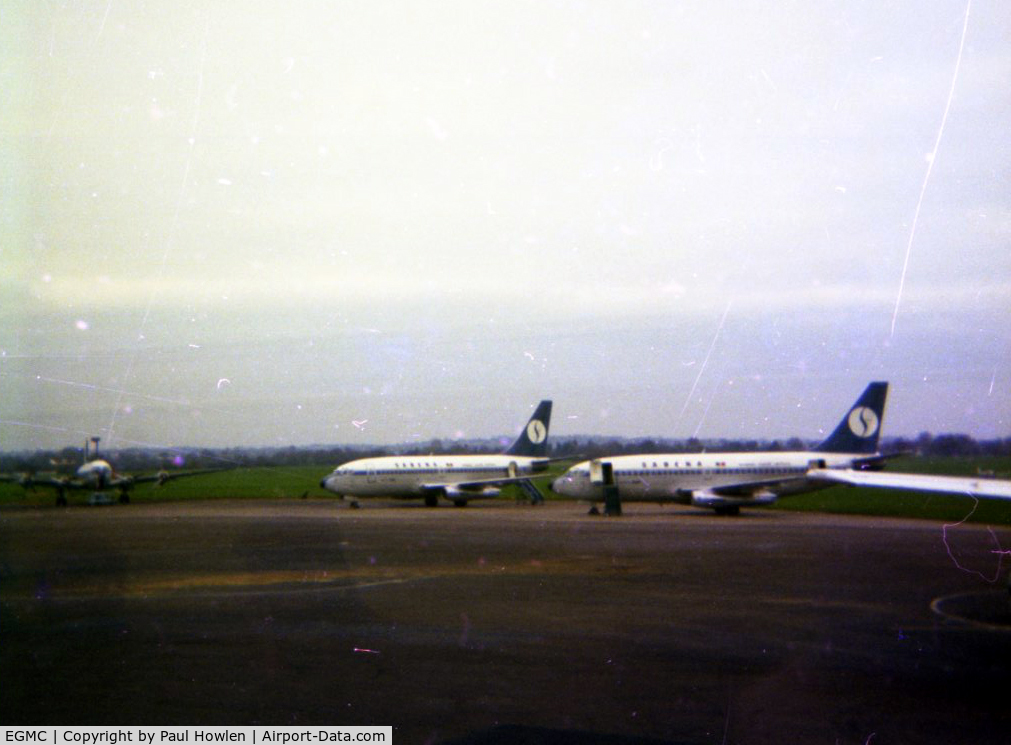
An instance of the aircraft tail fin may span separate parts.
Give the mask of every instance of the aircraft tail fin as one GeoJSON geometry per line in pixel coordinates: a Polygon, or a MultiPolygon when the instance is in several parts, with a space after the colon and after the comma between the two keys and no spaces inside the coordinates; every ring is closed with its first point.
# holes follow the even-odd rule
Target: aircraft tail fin
{"type": "Polygon", "coordinates": [[[820,452],[845,453],[873,453],[877,452],[888,389],[888,382],[877,381],[869,384],[829,437],[814,449],[820,452]]]}
{"type": "Polygon", "coordinates": [[[531,457],[545,457],[547,453],[547,442],[552,405],[552,400],[542,400],[539,404],[523,430],[504,454],[531,457]]]}

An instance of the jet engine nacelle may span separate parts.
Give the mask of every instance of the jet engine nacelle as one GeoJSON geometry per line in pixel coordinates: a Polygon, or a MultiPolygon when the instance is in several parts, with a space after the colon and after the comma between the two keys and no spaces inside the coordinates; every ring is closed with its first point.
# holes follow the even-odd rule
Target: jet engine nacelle
{"type": "Polygon", "coordinates": [[[467,500],[498,497],[501,493],[501,489],[497,487],[484,487],[480,489],[462,489],[452,486],[448,486],[444,488],[444,494],[447,499],[454,502],[467,500]]]}
{"type": "Polygon", "coordinates": [[[765,506],[770,505],[776,501],[777,495],[770,492],[763,492],[747,497],[728,497],[707,492],[694,492],[691,501],[692,506],[719,510],[751,506],[765,506]]]}

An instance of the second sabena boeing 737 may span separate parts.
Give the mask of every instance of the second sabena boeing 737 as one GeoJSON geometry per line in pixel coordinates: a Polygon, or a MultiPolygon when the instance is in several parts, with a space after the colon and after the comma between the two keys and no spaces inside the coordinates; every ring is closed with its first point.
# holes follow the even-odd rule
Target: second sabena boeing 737
{"type": "Polygon", "coordinates": [[[1011,498],[1011,481],[991,479],[880,472],[887,458],[877,451],[889,383],[871,382],[828,438],[811,451],[786,452],[680,453],[617,456],[580,462],[552,482],[549,488],[559,494],[593,502],[603,500],[605,487],[616,488],[619,500],[681,503],[715,510],[717,514],[738,514],[741,507],[768,505],[780,497],[822,489],[836,484],[969,494],[980,497],[1011,498]]]}
{"type": "Polygon", "coordinates": [[[538,406],[517,439],[503,454],[479,455],[441,455],[387,456],[354,460],[338,467],[320,482],[320,486],[341,496],[352,498],[352,505],[357,507],[356,497],[388,497],[404,499],[423,498],[427,506],[435,507],[441,496],[461,508],[471,499],[498,497],[502,484],[517,483],[537,499],[541,496],[527,479],[547,468],[550,460],[546,457],[552,402],[544,399],[538,406]]]}

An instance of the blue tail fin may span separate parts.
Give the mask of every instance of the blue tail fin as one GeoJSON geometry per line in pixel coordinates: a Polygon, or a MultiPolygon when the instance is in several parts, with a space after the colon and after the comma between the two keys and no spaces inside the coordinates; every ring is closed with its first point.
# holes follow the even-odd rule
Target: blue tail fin
{"type": "Polygon", "coordinates": [[[888,382],[871,382],[829,437],[815,448],[817,452],[876,454],[883,418],[888,389],[888,382]]]}
{"type": "Polygon", "coordinates": [[[523,430],[513,444],[506,450],[504,454],[531,457],[545,457],[547,453],[547,442],[552,405],[552,400],[543,400],[539,404],[523,430]]]}

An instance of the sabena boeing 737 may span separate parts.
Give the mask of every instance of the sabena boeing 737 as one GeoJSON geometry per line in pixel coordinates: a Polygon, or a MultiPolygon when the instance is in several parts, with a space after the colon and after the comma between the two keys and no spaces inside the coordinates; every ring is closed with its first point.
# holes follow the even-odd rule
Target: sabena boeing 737
{"type": "Polygon", "coordinates": [[[549,399],[540,403],[514,443],[502,454],[478,455],[443,455],[387,456],[354,460],[337,467],[332,473],[321,481],[320,486],[343,497],[352,497],[352,506],[357,506],[356,497],[424,498],[426,506],[435,507],[441,495],[457,506],[465,506],[469,500],[498,497],[502,484],[517,483],[527,491],[536,490],[527,480],[532,476],[546,469],[550,461],[546,456],[552,403],[549,399]]]}
{"type": "Polygon", "coordinates": [[[887,458],[877,451],[889,383],[871,382],[831,435],[812,451],[790,452],[680,453],[617,456],[578,463],[549,485],[551,492],[592,502],[604,500],[604,487],[616,487],[619,500],[681,503],[715,510],[718,515],[737,515],[741,507],[769,505],[779,497],[822,489],[836,484],[969,494],[980,497],[1011,498],[1011,481],[993,479],[880,472],[887,458]]]}

